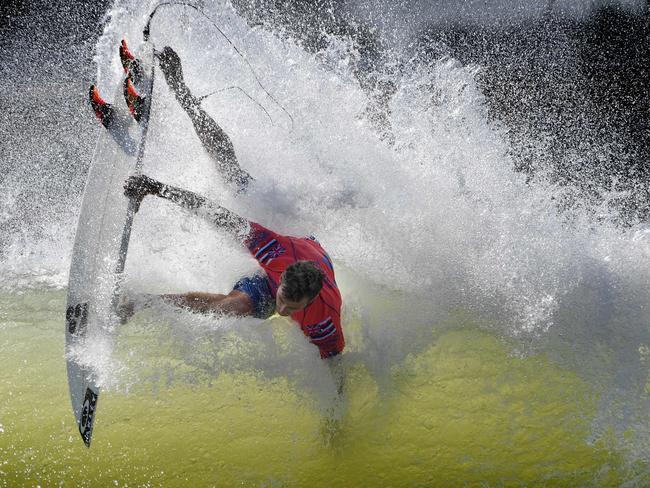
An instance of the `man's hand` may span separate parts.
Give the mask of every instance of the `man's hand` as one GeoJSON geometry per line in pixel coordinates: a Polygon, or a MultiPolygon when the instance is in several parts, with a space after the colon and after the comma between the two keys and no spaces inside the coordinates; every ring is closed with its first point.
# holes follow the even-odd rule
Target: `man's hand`
{"type": "Polygon", "coordinates": [[[134,200],[137,209],[145,196],[150,195],[160,196],[164,186],[163,184],[145,175],[132,175],[124,182],[124,194],[128,197],[134,200]]]}
{"type": "Polygon", "coordinates": [[[124,325],[135,313],[135,302],[125,295],[121,295],[118,301],[116,309],[116,314],[119,320],[120,320],[120,324],[124,325]]]}

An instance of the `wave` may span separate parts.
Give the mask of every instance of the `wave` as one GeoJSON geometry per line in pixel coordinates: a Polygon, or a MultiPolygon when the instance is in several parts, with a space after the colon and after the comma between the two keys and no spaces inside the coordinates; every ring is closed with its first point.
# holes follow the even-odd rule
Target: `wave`
{"type": "MultiPolygon", "coordinates": [[[[597,219],[580,205],[563,211],[556,205],[569,190],[540,175],[532,182],[516,170],[506,127],[491,118],[476,78],[481,69],[443,56],[432,65],[412,60],[391,81],[395,89],[385,112],[393,138],[386,140],[367,114],[372,95],[358,83],[352,43],[338,37],[316,54],[304,51],[299,44],[261,28],[252,28],[231,7],[213,4],[204,8],[243,53],[265,86],[293,117],[293,125],[256,82],[252,72],[223,37],[193,11],[179,6],[162,9],[152,23],[152,39],[158,48],[169,44],[180,53],[187,83],[197,96],[236,85],[264,106],[268,114],[239,91],[226,90],[206,99],[202,104],[232,138],[241,166],[257,179],[247,197],[236,196],[223,184],[212,161],[203,151],[187,119],[160,76],[154,92],[153,118],[144,171],[163,181],[199,192],[250,218],[280,232],[295,235],[315,234],[336,261],[349,329],[350,359],[364,364],[380,378],[397,363],[431,345],[441,329],[472,324],[498,335],[522,356],[542,352],[588,379],[602,396],[594,437],[613,425],[619,434],[634,428],[640,435],[628,441],[637,457],[650,457],[647,446],[650,321],[650,230],[641,224],[620,229],[608,218],[597,219]]],[[[139,292],[154,293],[195,290],[224,291],[255,265],[238,244],[162,201],[145,201],[136,219],[126,271],[126,285],[139,292]]],[[[14,290],[27,286],[65,286],[78,199],[30,229],[17,224],[9,193],[1,218],[14,223],[2,252],[3,288],[14,290]]],[[[103,93],[112,93],[120,75],[117,45],[123,36],[135,45],[154,2],[118,1],[109,13],[104,31],[96,47],[97,82],[103,93]]],[[[189,318],[183,314],[180,327],[171,327],[173,340],[202,337],[200,322],[212,330],[226,331],[251,344],[254,329],[231,317],[189,318]]],[[[262,369],[272,376],[290,374],[260,348],[216,368],[262,369]]],[[[161,316],[173,322],[176,312],[162,310],[161,316]]],[[[39,198],[64,199],[64,194],[49,195],[39,198]]],[[[604,204],[602,216],[614,211],[604,204]]],[[[272,344],[268,332],[261,344],[272,344]]]]}

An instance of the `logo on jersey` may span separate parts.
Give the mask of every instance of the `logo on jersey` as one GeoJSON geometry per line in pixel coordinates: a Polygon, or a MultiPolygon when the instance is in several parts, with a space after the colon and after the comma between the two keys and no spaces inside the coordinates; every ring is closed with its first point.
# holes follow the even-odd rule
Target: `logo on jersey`
{"type": "Polygon", "coordinates": [[[331,316],[316,324],[312,325],[306,326],[306,330],[311,342],[314,343],[320,343],[331,337],[336,332],[336,328],[331,317],[331,316]]]}
{"type": "Polygon", "coordinates": [[[274,259],[285,253],[285,249],[276,239],[272,239],[256,252],[255,257],[260,264],[267,265],[274,259]]]}

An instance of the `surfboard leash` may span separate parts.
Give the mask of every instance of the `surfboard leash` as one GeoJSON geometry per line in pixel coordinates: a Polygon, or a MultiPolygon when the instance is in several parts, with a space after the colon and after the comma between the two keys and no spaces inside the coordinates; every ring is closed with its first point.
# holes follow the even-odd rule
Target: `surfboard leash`
{"type": "MultiPolygon", "coordinates": [[[[151,12],[147,22],[143,31],[143,37],[145,41],[149,41],[152,21],[157,12],[161,7],[178,5],[192,8],[210,22],[211,24],[231,46],[237,54],[245,62],[257,83],[266,94],[290,119],[292,130],[294,126],[294,121],[293,117],[287,109],[280,103],[276,99],[266,88],[262,83],[256,72],[248,60],[235,44],[229,38],[215,21],[197,6],[191,3],[178,0],[159,3],[151,12]]],[[[234,88],[238,88],[256,103],[260,106],[263,106],[239,87],[230,87],[226,89],[234,88]]],[[[221,90],[218,90],[200,98],[203,99],[221,90]]],[[[267,115],[270,119],[268,112],[264,109],[267,115]]]]}
{"type": "Polygon", "coordinates": [[[200,102],[207,98],[218,93],[229,90],[236,89],[240,91],[252,101],[259,106],[261,110],[265,113],[273,125],[273,120],[271,116],[262,104],[240,87],[235,85],[212,91],[213,92],[197,97],[200,102]]]}

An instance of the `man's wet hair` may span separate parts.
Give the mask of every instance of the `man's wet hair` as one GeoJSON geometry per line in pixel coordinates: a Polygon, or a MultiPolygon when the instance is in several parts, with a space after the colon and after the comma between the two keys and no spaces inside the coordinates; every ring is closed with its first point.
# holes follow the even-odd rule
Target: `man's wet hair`
{"type": "Polygon", "coordinates": [[[323,285],[323,274],[313,261],[308,261],[302,260],[294,263],[288,266],[283,273],[281,278],[282,292],[283,297],[288,300],[294,302],[299,302],[305,298],[312,299],[316,297],[321,290],[323,285]]]}

